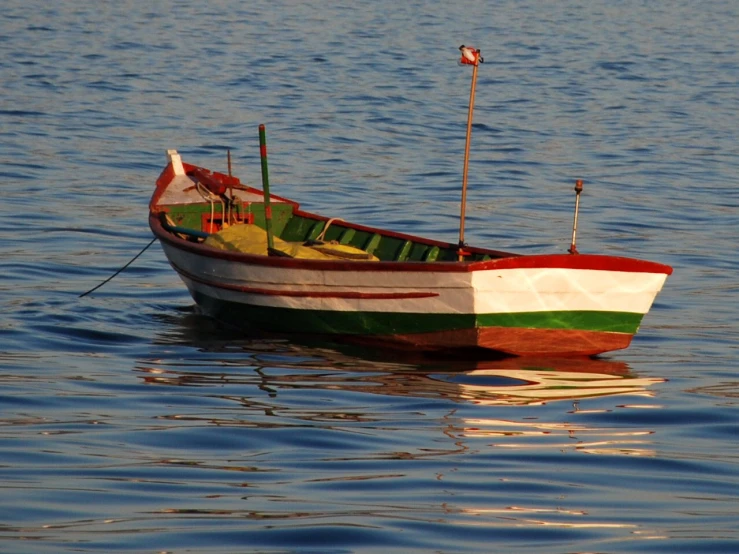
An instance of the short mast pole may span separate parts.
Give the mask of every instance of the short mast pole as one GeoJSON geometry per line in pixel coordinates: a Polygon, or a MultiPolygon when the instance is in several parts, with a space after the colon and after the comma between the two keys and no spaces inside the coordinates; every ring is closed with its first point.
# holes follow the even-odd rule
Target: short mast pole
{"type": "Polygon", "coordinates": [[[259,124],[259,130],[260,152],[262,180],[264,199],[265,227],[267,238],[268,253],[274,252],[274,243],[272,231],[272,218],[270,198],[268,170],[266,139],[266,132],[264,124],[259,124]]]}
{"type": "Polygon", "coordinates": [[[460,62],[463,64],[472,65],[473,69],[468,110],[465,151],[464,155],[463,176],[460,216],[460,228],[458,250],[458,260],[463,261],[466,253],[464,249],[465,245],[464,239],[466,207],[466,201],[468,177],[469,160],[471,141],[471,136],[475,95],[478,65],[484,61],[480,54],[480,50],[462,45],[459,48],[462,54],[460,62]]]}
{"type": "MultiPolygon", "coordinates": [[[[224,213],[224,227],[229,226],[233,223],[233,219],[234,195],[232,186],[230,186],[230,180],[228,189],[230,194],[227,196],[228,202],[228,216],[226,221],[224,213]]],[[[227,148],[227,165],[228,177],[233,177],[232,173],[231,152],[230,148],[227,148]]]]}
{"type": "Polygon", "coordinates": [[[579,254],[576,247],[576,238],[578,219],[580,196],[583,189],[583,180],[577,179],[575,185],[576,199],[573,226],[572,238],[571,245],[568,251],[571,254],[579,254]]]}

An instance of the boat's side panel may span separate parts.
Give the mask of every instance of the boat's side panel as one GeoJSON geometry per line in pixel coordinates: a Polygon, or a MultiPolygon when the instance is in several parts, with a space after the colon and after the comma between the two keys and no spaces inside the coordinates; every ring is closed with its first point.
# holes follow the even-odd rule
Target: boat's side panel
{"type": "Polygon", "coordinates": [[[380,271],[340,270],[251,265],[186,251],[164,242],[163,247],[174,268],[179,272],[196,301],[216,316],[269,330],[353,335],[416,346],[442,348],[479,346],[513,354],[594,354],[626,347],[666,278],[666,274],[654,274],[559,268],[524,268],[470,272],[380,271]]]}
{"type": "MultiPolygon", "coordinates": [[[[184,278],[196,302],[214,317],[242,326],[271,331],[336,335],[371,344],[394,344],[400,347],[431,349],[482,348],[515,355],[593,355],[628,347],[634,334],[586,329],[566,328],[475,327],[475,317],[468,314],[436,314],[310,310],[295,310],[247,304],[226,299],[216,290],[198,285],[184,278]]],[[[613,314],[615,320],[620,314],[613,314]]]]}
{"type": "MultiPolygon", "coordinates": [[[[197,303],[209,313],[220,319],[248,327],[254,327],[262,330],[293,333],[335,334],[368,337],[381,337],[385,340],[393,340],[394,335],[405,335],[414,336],[418,334],[443,332],[448,329],[474,329],[474,316],[469,314],[429,314],[357,311],[315,310],[299,310],[243,302],[244,297],[240,297],[238,301],[216,289],[194,283],[187,278],[183,278],[197,303]]],[[[437,344],[436,347],[449,347],[460,345],[437,344]]],[[[409,342],[404,339],[400,339],[396,342],[409,342]]]]}
{"type": "Polygon", "coordinates": [[[219,290],[224,299],[266,306],[308,310],[369,311],[403,313],[464,313],[480,315],[479,326],[540,326],[545,320],[553,320],[546,312],[625,312],[640,315],[646,313],[666,279],[665,274],[655,274],[557,268],[530,268],[499,270],[486,270],[468,273],[335,271],[328,269],[289,269],[270,266],[255,266],[189,253],[164,244],[168,258],[178,271],[193,281],[219,290]],[[509,324],[491,316],[499,314],[527,314],[532,312],[542,314],[525,321],[520,317],[509,324]]]}
{"type": "Polygon", "coordinates": [[[522,312],[561,311],[614,311],[644,314],[649,310],[657,293],[661,290],[667,276],[661,273],[656,274],[584,269],[558,268],[518,268],[514,269],[481,271],[473,273],[472,284],[476,293],[475,312],[480,314],[522,312]]]}
{"type": "Polygon", "coordinates": [[[163,248],[174,268],[191,282],[194,288],[207,288],[209,296],[227,301],[265,307],[320,311],[359,312],[452,314],[457,313],[474,314],[474,297],[470,285],[471,273],[449,273],[438,275],[427,272],[408,273],[388,272],[334,271],[317,269],[286,269],[277,267],[236,264],[225,260],[197,255],[163,244],[163,248]]]}

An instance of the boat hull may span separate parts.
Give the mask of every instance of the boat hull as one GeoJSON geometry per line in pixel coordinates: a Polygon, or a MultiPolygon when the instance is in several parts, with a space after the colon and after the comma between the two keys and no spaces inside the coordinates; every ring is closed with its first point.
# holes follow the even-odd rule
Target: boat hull
{"type": "MultiPolygon", "coordinates": [[[[365,332],[348,332],[344,329],[352,325],[363,325],[366,329],[384,327],[382,319],[389,319],[386,314],[351,312],[325,314],[307,310],[297,311],[263,307],[240,302],[225,301],[198,290],[197,286],[188,286],[194,300],[206,313],[220,320],[243,327],[275,332],[329,335],[355,343],[404,349],[425,350],[482,349],[515,356],[591,356],[628,347],[633,337],[632,333],[609,332],[580,329],[565,329],[494,327],[452,329],[437,331],[409,331],[402,327],[403,331],[391,331],[375,333],[365,332]]],[[[412,314],[423,318],[424,314],[412,314]]]]}
{"type": "Polygon", "coordinates": [[[481,348],[512,355],[594,355],[627,347],[671,269],[660,264],[618,257],[581,255],[520,256],[469,264],[408,262],[330,262],[267,257],[225,252],[173,237],[152,218],[151,223],[169,261],[185,283],[197,304],[209,315],[238,325],[279,332],[331,335],[364,342],[430,350],[466,348],[481,348]]]}

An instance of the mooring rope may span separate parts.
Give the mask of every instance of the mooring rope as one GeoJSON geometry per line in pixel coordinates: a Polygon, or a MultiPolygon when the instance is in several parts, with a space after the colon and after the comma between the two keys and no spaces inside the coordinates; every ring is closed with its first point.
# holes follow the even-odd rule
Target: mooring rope
{"type": "Polygon", "coordinates": [[[157,239],[157,237],[154,237],[139,253],[126,264],[107,279],[102,282],[93,288],[84,293],[79,295],[79,298],[83,297],[93,292],[101,287],[110,281],[123,271],[128,267],[148,249],[157,239]]]}

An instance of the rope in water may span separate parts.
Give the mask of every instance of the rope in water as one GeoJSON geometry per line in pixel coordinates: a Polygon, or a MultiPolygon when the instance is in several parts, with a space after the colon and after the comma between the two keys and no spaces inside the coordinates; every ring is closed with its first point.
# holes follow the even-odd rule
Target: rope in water
{"type": "Polygon", "coordinates": [[[133,258],[126,264],[107,279],[102,282],[93,288],[84,293],[79,295],[79,298],[83,297],[93,292],[101,287],[110,281],[123,271],[128,267],[146,251],[158,238],[155,237],[133,258]]]}

